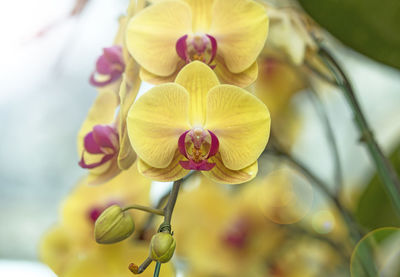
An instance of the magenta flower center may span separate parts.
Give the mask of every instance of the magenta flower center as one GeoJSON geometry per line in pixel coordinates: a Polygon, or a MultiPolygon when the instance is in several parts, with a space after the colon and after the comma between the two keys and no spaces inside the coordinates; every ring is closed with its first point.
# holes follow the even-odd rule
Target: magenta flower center
{"type": "Polygon", "coordinates": [[[178,39],[176,43],[176,49],[178,56],[182,59],[187,63],[197,60],[205,63],[209,65],[214,69],[215,65],[211,65],[215,57],[217,50],[217,43],[216,39],[212,36],[207,34],[199,33],[191,35],[185,35],[178,39]]]}
{"type": "Polygon", "coordinates": [[[247,220],[243,218],[240,218],[230,226],[229,227],[226,231],[222,238],[224,243],[229,246],[238,249],[243,249],[246,245],[249,236],[250,228],[249,224],[247,220]]]}
{"type": "Polygon", "coordinates": [[[95,125],[92,131],[87,134],[84,139],[84,149],[79,164],[82,168],[91,169],[95,168],[102,165],[107,162],[114,158],[116,158],[119,150],[119,137],[117,132],[113,126],[107,125],[95,125]],[[87,153],[100,156],[100,161],[89,164],[85,161],[85,153],[87,153]]]}
{"type": "Polygon", "coordinates": [[[123,73],[125,69],[125,64],[123,58],[122,51],[122,47],[115,44],[114,46],[103,49],[103,54],[98,59],[96,63],[96,70],[92,74],[90,78],[90,83],[97,87],[102,87],[107,85],[119,79],[123,73]]]}
{"type": "Polygon", "coordinates": [[[208,160],[211,157],[216,155],[218,151],[219,145],[218,139],[215,134],[208,130],[203,130],[205,129],[197,127],[183,133],[180,137],[178,141],[178,147],[181,154],[185,156],[189,160],[185,161],[180,161],[180,165],[184,168],[188,170],[194,170],[207,171],[212,169],[215,165],[215,163],[209,163],[208,160]]]}

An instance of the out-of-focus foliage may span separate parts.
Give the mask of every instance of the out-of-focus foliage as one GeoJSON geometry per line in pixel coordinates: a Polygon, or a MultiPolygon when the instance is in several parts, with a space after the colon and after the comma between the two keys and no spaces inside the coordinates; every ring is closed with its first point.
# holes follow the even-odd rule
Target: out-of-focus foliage
{"type": "MultiPolygon", "coordinates": [[[[400,216],[396,213],[388,196],[385,190],[381,180],[377,174],[375,174],[360,198],[356,212],[356,217],[359,223],[365,227],[372,229],[390,226],[400,227],[400,216]]],[[[398,173],[400,173],[400,146],[398,146],[390,156],[390,160],[398,173]]]]}
{"type": "Polygon", "coordinates": [[[396,228],[380,228],[382,229],[375,230],[366,235],[357,245],[353,253],[351,261],[351,277],[376,276],[384,276],[391,277],[400,276],[400,263],[398,262],[400,257],[400,229],[396,228]],[[374,260],[375,264],[369,262],[372,258],[374,260]]]}
{"type": "Polygon", "coordinates": [[[384,0],[380,1],[368,0],[299,0],[304,9],[320,24],[345,44],[371,58],[397,68],[400,68],[400,32],[398,31],[400,27],[400,1],[394,0],[384,0]]]}

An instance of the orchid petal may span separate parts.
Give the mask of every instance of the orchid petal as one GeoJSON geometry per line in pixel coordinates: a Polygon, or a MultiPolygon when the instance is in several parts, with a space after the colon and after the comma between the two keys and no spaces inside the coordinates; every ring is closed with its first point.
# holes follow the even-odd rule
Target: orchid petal
{"type": "Polygon", "coordinates": [[[118,166],[124,170],[129,168],[133,163],[136,159],[136,154],[133,149],[130,143],[126,126],[126,121],[127,115],[136,97],[140,87],[140,78],[138,78],[138,70],[136,67],[136,74],[132,74],[136,76],[136,80],[133,80],[132,87],[128,85],[127,75],[125,75],[121,84],[120,93],[120,99],[119,124],[119,138],[120,150],[118,154],[118,166]]]}
{"type": "Polygon", "coordinates": [[[229,85],[221,85],[211,89],[208,94],[207,99],[207,116],[205,129],[209,130],[217,136],[219,141],[219,150],[223,162],[226,167],[232,170],[239,170],[253,164],[264,150],[268,140],[270,131],[270,116],[267,107],[257,98],[243,89],[229,85]]]}
{"type": "Polygon", "coordinates": [[[209,178],[213,181],[218,183],[235,184],[243,183],[252,180],[256,175],[258,171],[258,162],[256,161],[248,166],[242,169],[238,170],[232,170],[226,167],[223,162],[220,153],[215,156],[210,158],[208,162],[215,163],[215,166],[209,171],[202,171],[202,174],[209,178]]]}
{"type": "Polygon", "coordinates": [[[211,68],[207,65],[199,61],[195,61],[185,66],[182,70],[181,70],[176,78],[175,82],[181,85],[186,88],[189,93],[190,97],[189,112],[189,116],[190,122],[193,127],[197,125],[202,126],[205,122],[207,94],[210,89],[215,86],[220,85],[217,77],[211,68]]]}
{"type": "Polygon", "coordinates": [[[176,41],[184,35],[191,32],[192,24],[192,14],[189,5],[181,1],[175,1],[171,0],[158,2],[141,11],[129,21],[126,34],[126,42],[128,50],[133,57],[137,60],[139,64],[149,71],[157,75],[164,76],[171,75],[176,69],[177,64],[180,59],[176,52],[175,47],[176,41]]]}
{"type": "Polygon", "coordinates": [[[90,173],[87,179],[88,184],[91,185],[97,185],[102,184],[112,179],[121,173],[121,171],[119,168],[115,159],[111,159],[109,162],[90,170],[90,173]]]}
{"type": "Polygon", "coordinates": [[[265,8],[261,5],[251,0],[215,0],[213,7],[212,22],[209,33],[217,39],[218,43],[218,52],[223,56],[228,69],[234,73],[238,73],[244,71],[252,65],[263,48],[267,37],[268,29],[268,19],[265,8]]]}
{"type": "Polygon", "coordinates": [[[141,159],[152,167],[161,168],[167,167],[171,162],[178,145],[178,138],[182,133],[191,128],[187,122],[188,114],[189,95],[186,90],[180,85],[170,83],[157,86],[151,89],[137,100],[132,106],[128,114],[127,123],[127,128],[131,144],[133,148],[141,159]]]}
{"type": "Polygon", "coordinates": [[[190,6],[192,10],[193,16],[193,24],[192,26],[194,34],[196,32],[203,32],[209,29],[210,28],[210,24],[212,20],[212,14],[211,16],[212,6],[215,0],[185,0],[190,6]]]}
{"type": "Polygon", "coordinates": [[[174,82],[175,79],[180,70],[185,66],[185,61],[181,60],[180,59],[177,66],[177,70],[172,74],[168,76],[160,76],[152,73],[143,68],[140,69],[140,78],[145,82],[151,83],[152,84],[157,85],[169,82],[174,82]]]}
{"type": "Polygon", "coordinates": [[[90,132],[91,132],[94,126],[100,124],[109,124],[113,122],[115,114],[115,110],[119,104],[119,100],[115,92],[111,89],[101,89],[99,94],[91,108],[88,114],[86,119],[82,125],[80,130],[78,134],[77,142],[78,148],[78,154],[81,155],[84,147],[84,137],[90,132]]]}
{"type": "Polygon", "coordinates": [[[158,168],[152,167],[139,158],[138,161],[138,168],[139,172],[150,179],[163,182],[174,181],[182,178],[188,174],[189,170],[184,169],[179,163],[183,157],[177,150],[171,162],[167,167],[163,168],[158,168]]]}
{"type": "Polygon", "coordinates": [[[217,55],[216,60],[217,65],[214,70],[222,84],[223,83],[230,84],[241,87],[246,87],[253,83],[257,79],[258,73],[258,66],[256,61],[250,67],[243,71],[239,73],[234,73],[229,70],[226,65],[221,56],[217,55]]]}

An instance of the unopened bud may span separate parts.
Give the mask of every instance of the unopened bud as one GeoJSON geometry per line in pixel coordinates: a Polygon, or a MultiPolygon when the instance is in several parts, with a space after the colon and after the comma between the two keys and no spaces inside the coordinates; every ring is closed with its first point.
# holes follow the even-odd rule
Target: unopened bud
{"type": "Polygon", "coordinates": [[[176,242],[172,235],[168,233],[163,232],[159,232],[152,237],[150,245],[150,255],[151,259],[152,259],[159,262],[164,263],[168,262],[172,257],[174,253],[176,246],[176,242]]]}
{"type": "Polygon", "coordinates": [[[98,243],[103,244],[109,244],[118,242],[123,240],[130,236],[133,232],[135,228],[134,222],[130,215],[122,211],[122,209],[117,205],[113,205],[104,210],[98,218],[95,223],[95,238],[98,243]]]}

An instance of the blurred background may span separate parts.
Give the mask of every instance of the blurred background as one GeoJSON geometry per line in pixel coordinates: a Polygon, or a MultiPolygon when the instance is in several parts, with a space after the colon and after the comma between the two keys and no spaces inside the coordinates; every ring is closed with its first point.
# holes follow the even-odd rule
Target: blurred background
{"type": "MultiPolygon", "coordinates": [[[[79,16],[68,16],[75,5],[75,0],[35,0],[2,1],[0,12],[0,31],[2,38],[0,49],[0,76],[2,87],[0,91],[0,114],[2,130],[0,140],[0,276],[54,276],[45,266],[38,263],[38,245],[43,233],[59,220],[59,205],[76,183],[86,172],[78,166],[79,156],[76,149],[77,133],[97,93],[95,88],[89,85],[88,79],[103,48],[111,45],[118,26],[118,18],[125,10],[129,1],[90,0],[79,16]]],[[[332,37],[329,42],[332,51],[341,63],[352,81],[362,107],[375,133],[376,137],[387,153],[392,151],[400,139],[400,71],[374,61],[344,46],[332,37]]],[[[338,144],[346,192],[362,191],[375,172],[364,147],[356,143],[360,135],[354,127],[352,115],[341,94],[334,92],[322,95],[338,144]]],[[[304,118],[304,124],[293,150],[295,156],[300,158],[322,178],[331,180],[333,164],[324,131],[309,97],[304,93],[300,93],[293,99],[304,118]]],[[[317,204],[321,196],[316,193],[313,199],[317,204]]]]}

